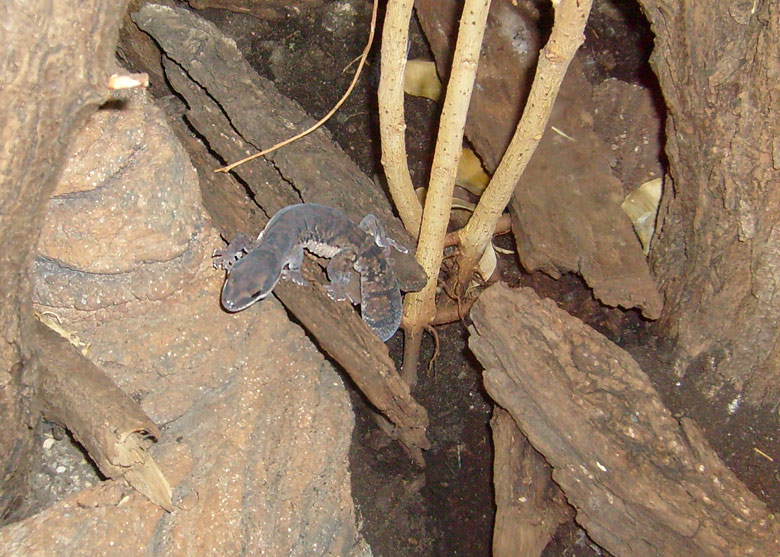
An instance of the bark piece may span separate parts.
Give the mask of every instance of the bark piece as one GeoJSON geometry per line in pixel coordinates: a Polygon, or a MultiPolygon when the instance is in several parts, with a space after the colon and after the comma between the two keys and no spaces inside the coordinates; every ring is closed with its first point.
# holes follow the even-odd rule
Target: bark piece
{"type": "MultiPolygon", "coordinates": [[[[76,161],[71,164],[86,176],[102,176],[100,183],[58,197],[46,229],[85,230],[103,239],[77,238],[94,246],[98,255],[118,246],[127,246],[128,268],[115,273],[89,272],[66,260],[68,248],[49,241],[46,259],[58,262],[60,276],[73,276],[62,284],[84,285],[71,291],[58,289],[54,298],[40,281],[38,301],[55,300],[54,306],[38,306],[39,313],[57,313],[64,327],[89,346],[88,356],[162,428],[161,441],[149,449],[173,488],[173,513],[166,514],[120,482],[108,481],[74,494],[38,514],[0,530],[0,554],[83,553],[85,546],[90,554],[230,555],[239,553],[306,554],[315,546],[325,554],[350,555],[365,549],[356,528],[347,463],[353,416],[346,393],[337,373],[273,298],[250,311],[235,315],[222,312],[218,303],[222,277],[211,268],[211,251],[221,243],[199,203],[195,173],[172,133],[164,128],[162,113],[138,93],[131,93],[116,116],[134,123],[142,139],[126,143],[122,137],[134,126],[97,114],[89,124],[103,124],[100,134],[89,128],[83,134],[112,154],[111,159],[89,158],[96,168],[76,161]],[[99,212],[103,201],[127,198],[136,220],[127,221],[125,215],[103,215],[104,223],[83,224],[85,210],[99,212]],[[160,231],[163,221],[170,226],[169,246],[157,245],[167,239],[160,231]],[[159,260],[146,260],[145,253],[156,253],[159,260]],[[117,303],[116,291],[128,296],[117,303]]],[[[70,184],[82,183],[70,169],[64,175],[70,184]]],[[[122,259],[109,252],[107,259],[121,265],[122,259]]],[[[98,261],[88,266],[102,269],[98,261]]]]}
{"type": "MultiPolygon", "coordinates": [[[[249,147],[242,138],[245,134],[236,135],[230,126],[249,117],[245,114],[250,108],[271,110],[273,117],[258,115],[247,126],[249,137],[288,133],[288,129],[273,119],[303,121],[308,119],[298,107],[278,94],[272,84],[261,79],[246,63],[232,44],[211,24],[186,12],[150,6],[140,11],[136,18],[143,29],[165,34],[169,24],[176,30],[170,43],[162,39],[163,46],[174,50],[175,56],[188,61],[196,75],[192,76],[171,59],[164,62],[169,81],[191,106],[186,118],[209,142],[211,148],[227,159],[244,157],[249,147]],[[180,52],[175,33],[208,34],[211,48],[199,43],[198,54],[180,52]],[[235,88],[224,90],[224,82],[234,82],[235,88]],[[216,89],[203,90],[204,82],[216,89]]],[[[375,337],[350,306],[332,301],[317,289],[304,289],[282,282],[275,288],[275,294],[318,340],[321,346],[341,364],[374,405],[396,425],[396,434],[418,464],[422,464],[421,450],[429,447],[425,432],[428,423],[426,411],[412,398],[408,388],[399,377],[385,345],[375,337]]],[[[309,145],[294,147],[292,155],[276,155],[272,162],[252,162],[235,170],[254,189],[256,201],[271,213],[300,200],[327,204],[341,208],[354,219],[371,211],[379,216],[391,236],[409,244],[408,236],[396,219],[389,220],[386,200],[380,202],[378,191],[330,141],[315,131],[315,137],[305,138],[309,145]],[[297,191],[277,178],[278,169],[293,175],[297,191]],[[345,182],[338,190],[331,183],[345,182]],[[300,167],[304,160],[309,170],[300,167]],[[380,210],[370,208],[376,202],[380,210]]],[[[393,255],[392,265],[407,286],[419,276],[419,267],[411,255],[393,255]]],[[[248,219],[235,215],[221,224],[228,238],[245,228],[248,219]]],[[[265,218],[255,218],[264,226],[265,218]]]]}
{"type": "MultiPolygon", "coordinates": [[[[147,4],[133,18],[140,27],[154,37],[167,56],[182,68],[191,80],[203,89],[227,116],[233,129],[229,135],[238,135],[252,151],[269,147],[311,126],[314,122],[299,105],[280,94],[272,82],[259,76],[242,56],[232,40],[223,35],[214,25],[185,10],[147,4]]],[[[414,246],[411,238],[393,214],[388,200],[380,188],[364,175],[350,158],[332,141],[329,133],[323,127],[295,142],[266,156],[283,178],[292,185],[295,195],[306,202],[318,203],[341,209],[356,223],[371,211],[378,217],[388,235],[407,246],[414,246]]],[[[415,283],[424,282],[424,277],[412,254],[393,252],[391,261],[400,281],[410,287],[415,283]]],[[[264,207],[270,215],[282,206],[264,207]]]]}
{"type": "Polygon", "coordinates": [[[745,391],[744,399],[751,404],[765,403],[774,415],[780,386],[780,295],[780,228],[780,189],[778,185],[780,121],[779,64],[780,3],[774,2],[723,3],[707,5],[668,0],[640,0],[655,34],[655,48],[650,62],[658,76],[668,110],[666,151],[672,183],[664,190],[659,217],[661,231],[650,255],[668,304],[661,323],[675,340],[675,369],[681,374],[702,375],[706,384],[698,387],[708,398],[723,398],[723,406],[735,398],[734,391],[745,391]]]}
{"type": "Polygon", "coordinates": [[[780,530],[764,505],[717,458],[693,422],[684,419],[682,426],[672,418],[636,362],[624,351],[547,300],[541,300],[529,289],[511,290],[500,283],[486,290],[472,308],[473,325],[470,346],[485,368],[484,377],[487,392],[509,412],[532,443],[554,469],[553,477],[577,512],[577,520],[597,543],[616,555],[772,555],[780,553],[780,530]],[[511,321],[517,326],[510,328],[505,325],[511,321]]]}
{"type": "MultiPolygon", "coordinates": [[[[591,88],[574,59],[563,82],[544,136],[519,182],[509,206],[521,264],[529,271],[541,270],[556,278],[569,271],[581,274],[599,300],[610,306],[639,307],[647,318],[655,319],[660,315],[662,300],[655,286],[640,244],[628,219],[620,207],[624,197],[624,187],[611,173],[616,153],[595,133],[591,88]],[[555,132],[553,127],[565,133],[569,138],[555,132]]],[[[539,39],[533,27],[539,15],[513,6],[506,0],[492,5],[466,134],[491,171],[495,169],[519,120],[529,81],[529,72],[535,63],[539,39]]],[[[417,10],[441,72],[446,74],[459,8],[456,2],[424,2],[417,2],[417,10]]],[[[658,155],[656,143],[644,147],[641,151],[658,155]]]]}
{"type": "Polygon", "coordinates": [[[205,265],[199,277],[200,296],[187,289],[166,299],[166,313],[130,315],[116,314],[98,325],[86,319],[79,334],[86,339],[99,330],[101,342],[92,344],[91,358],[139,397],[147,413],[165,424],[162,440],[152,448],[153,456],[173,486],[173,513],[169,514],[112,480],[75,494],[36,515],[0,529],[0,555],[37,554],[81,554],[86,546],[89,554],[222,555],[240,554],[303,555],[318,547],[324,554],[352,555],[363,546],[356,528],[347,461],[353,420],[351,405],[338,375],[299,328],[290,322],[279,303],[271,301],[257,310],[230,317],[219,310],[215,301],[220,284],[205,265]],[[133,331],[133,342],[127,342],[127,330],[133,331]]]}
{"type": "Polygon", "coordinates": [[[519,429],[509,413],[497,405],[494,409],[491,425],[495,449],[494,466],[494,478],[496,505],[496,514],[493,538],[493,555],[497,557],[526,556],[540,555],[560,524],[572,517],[573,511],[566,501],[563,492],[552,480],[550,467],[519,429]]]}
{"type": "Polygon", "coordinates": [[[212,8],[228,10],[241,13],[249,13],[257,17],[265,19],[278,19],[296,15],[305,10],[310,10],[323,4],[325,0],[286,0],[282,1],[278,0],[186,0],[191,7],[199,10],[212,8]]]}
{"type": "Polygon", "coordinates": [[[655,286],[640,244],[629,219],[621,209],[624,196],[622,184],[611,174],[610,161],[614,155],[593,129],[590,109],[582,92],[591,89],[575,60],[564,80],[546,132],[519,182],[510,204],[510,210],[520,261],[528,271],[541,270],[556,278],[567,272],[578,272],[593,290],[593,295],[608,306],[639,307],[645,316],[652,319],[659,317],[663,302],[655,286]],[[569,138],[557,133],[553,127],[564,132],[569,138]]]}
{"type": "MultiPolygon", "coordinates": [[[[346,304],[334,301],[319,288],[311,287],[304,288],[282,280],[276,287],[274,293],[317,339],[324,350],[343,366],[374,406],[391,420],[396,428],[395,435],[407,449],[418,466],[423,464],[420,449],[427,449],[429,445],[425,431],[428,422],[426,410],[412,398],[408,387],[399,377],[385,345],[379,341],[353,309],[346,304]]],[[[202,189],[212,193],[216,207],[226,206],[235,208],[228,214],[223,212],[223,218],[218,221],[225,237],[231,237],[248,224],[254,230],[262,229],[268,221],[264,215],[252,214],[252,206],[245,204],[246,198],[241,187],[233,187],[231,196],[226,191],[224,181],[211,171],[217,161],[208,155],[203,145],[193,141],[190,145],[191,152],[200,153],[196,160],[201,162],[202,189]],[[243,205],[243,212],[237,209],[243,205]]],[[[225,135],[213,132],[225,127],[212,117],[219,112],[209,111],[191,111],[188,119],[218,145],[220,152],[234,154],[242,151],[237,139],[218,141],[225,135]]],[[[248,183],[273,183],[274,177],[268,175],[266,180],[259,179],[268,167],[264,164],[255,167],[239,168],[236,172],[248,183]]],[[[170,80],[181,91],[188,87],[185,75],[166,63],[170,80]]],[[[257,190],[257,199],[282,206],[290,204],[268,194],[271,189],[257,190]]],[[[277,185],[280,197],[291,194],[277,185]]]]}
{"type": "Polygon", "coordinates": [[[593,96],[590,102],[594,130],[599,134],[604,146],[608,147],[612,154],[612,159],[603,157],[611,162],[611,169],[622,185],[624,197],[642,184],[654,178],[662,178],[664,174],[661,158],[663,153],[663,122],[657,102],[651,89],[611,78],[604,81],[593,89],[593,96]]]}
{"type": "Polygon", "coordinates": [[[170,484],[147,451],[149,438],[158,439],[160,435],[159,429],[134,401],[118,388],[108,377],[77,350],[72,344],[40,322],[38,326],[38,360],[46,369],[41,373],[40,392],[45,417],[71,431],[74,437],[84,448],[105,477],[116,479],[124,477],[130,484],[154,502],[168,511],[172,511],[170,484]]]}

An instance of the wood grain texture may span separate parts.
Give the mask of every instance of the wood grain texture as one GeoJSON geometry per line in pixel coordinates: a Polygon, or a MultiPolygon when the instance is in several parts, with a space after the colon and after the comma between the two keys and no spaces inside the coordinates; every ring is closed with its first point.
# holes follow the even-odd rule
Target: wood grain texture
{"type": "MultiPolygon", "coordinates": [[[[211,24],[185,11],[148,6],[133,17],[141,28],[157,37],[167,56],[163,64],[169,82],[188,102],[187,120],[224,160],[234,160],[244,156],[262,141],[269,145],[291,133],[291,126],[306,127],[310,120],[297,104],[283,97],[272,84],[255,73],[228,39],[211,24]]],[[[392,421],[396,428],[395,433],[417,462],[422,463],[421,450],[430,446],[425,433],[428,423],[427,412],[411,396],[408,386],[401,380],[385,345],[370,330],[350,305],[333,301],[319,287],[302,288],[282,280],[273,292],[317,340],[318,344],[342,366],[375,407],[392,421]]],[[[342,210],[356,223],[367,213],[372,212],[379,217],[387,234],[407,245],[412,243],[398,220],[393,218],[387,201],[377,187],[367,179],[332,141],[325,130],[318,131],[266,158],[238,167],[234,172],[253,193],[255,201],[269,214],[302,200],[336,207],[342,210]]],[[[226,218],[216,224],[228,239],[240,230],[253,234],[266,225],[267,218],[258,212],[253,215],[237,211],[222,213],[226,218]]],[[[419,280],[420,268],[411,255],[394,252],[390,261],[402,286],[419,280]]],[[[212,191],[225,187],[226,175],[212,173],[201,186],[212,191]]],[[[197,164],[208,161],[204,152],[193,160],[197,164]]],[[[209,168],[199,168],[202,177],[209,173],[209,168]]],[[[215,201],[218,194],[208,193],[215,201]]],[[[234,197],[241,195],[234,189],[234,197]]]]}
{"type": "Polygon", "coordinates": [[[589,327],[557,307],[553,301],[540,299],[530,288],[512,290],[500,283],[486,290],[472,308],[473,325],[469,346],[483,365],[486,391],[510,414],[533,445],[553,468],[553,477],[577,512],[576,518],[592,539],[615,555],[777,555],[780,551],[780,528],[764,506],[715,455],[692,420],[676,421],[664,406],[649,381],[631,356],[589,327]]]}
{"type": "Polygon", "coordinates": [[[674,366],[681,376],[690,371],[703,375],[709,383],[723,383],[728,390],[744,391],[748,402],[776,407],[780,383],[780,345],[777,333],[780,323],[780,252],[778,171],[780,162],[780,4],[773,2],[694,3],[671,0],[640,0],[655,35],[655,47],[651,60],[667,105],[666,149],[672,181],[664,192],[659,215],[660,235],[650,256],[667,301],[662,320],[677,344],[674,366]]]}

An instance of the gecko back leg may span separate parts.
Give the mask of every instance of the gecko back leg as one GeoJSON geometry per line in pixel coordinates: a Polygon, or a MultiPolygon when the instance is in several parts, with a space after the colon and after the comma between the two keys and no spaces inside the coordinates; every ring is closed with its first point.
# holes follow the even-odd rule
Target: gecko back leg
{"type": "Polygon", "coordinates": [[[348,299],[354,304],[360,302],[350,292],[348,287],[352,278],[352,272],[356,259],[356,255],[353,250],[345,249],[340,251],[330,259],[327,268],[327,273],[330,284],[323,286],[326,292],[333,300],[342,301],[348,299]]]}
{"type": "Polygon", "coordinates": [[[373,237],[377,246],[382,247],[386,257],[390,256],[390,246],[402,253],[407,253],[408,249],[391,238],[387,236],[381,224],[376,216],[372,214],[367,214],[362,220],[358,226],[362,230],[373,237]]]}

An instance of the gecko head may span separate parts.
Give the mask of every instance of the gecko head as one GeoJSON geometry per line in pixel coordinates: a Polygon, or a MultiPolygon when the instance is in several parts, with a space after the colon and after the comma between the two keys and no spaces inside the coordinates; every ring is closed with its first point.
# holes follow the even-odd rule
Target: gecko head
{"type": "Polygon", "coordinates": [[[224,284],[221,297],[222,305],[227,312],[237,312],[245,309],[257,301],[269,295],[279,280],[281,271],[278,254],[259,248],[252,251],[237,261],[232,267],[224,284]]]}

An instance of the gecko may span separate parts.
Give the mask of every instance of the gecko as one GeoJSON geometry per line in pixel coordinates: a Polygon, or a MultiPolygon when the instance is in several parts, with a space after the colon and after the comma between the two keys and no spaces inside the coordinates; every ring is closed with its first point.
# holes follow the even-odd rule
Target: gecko
{"type": "Polygon", "coordinates": [[[316,255],[330,259],[327,268],[329,283],[323,287],[330,298],[338,301],[349,300],[354,304],[360,304],[362,317],[372,331],[383,341],[388,340],[399,328],[402,316],[402,301],[398,282],[388,262],[391,247],[405,254],[408,249],[386,236],[377,216],[369,214],[357,225],[339,210],[315,203],[302,203],[288,206],[278,211],[254,241],[240,232],[224,249],[214,251],[214,267],[228,272],[221,294],[222,305],[227,312],[238,312],[267,297],[282,277],[303,286],[309,285],[300,273],[305,249],[316,255]],[[360,277],[359,294],[348,290],[354,268],[360,277]]]}

